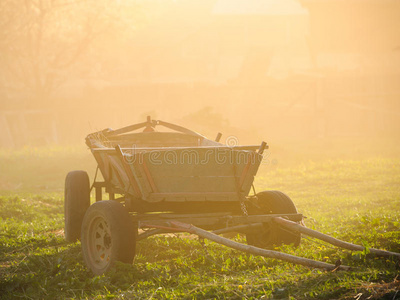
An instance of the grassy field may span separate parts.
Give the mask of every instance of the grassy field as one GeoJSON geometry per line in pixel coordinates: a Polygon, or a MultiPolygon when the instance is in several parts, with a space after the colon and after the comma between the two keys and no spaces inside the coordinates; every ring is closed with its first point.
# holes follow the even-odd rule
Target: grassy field
{"type": "MultiPolygon", "coordinates": [[[[303,239],[301,246],[295,249],[289,246],[281,247],[283,252],[332,263],[340,258],[344,264],[352,266],[352,272],[327,272],[245,254],[208,241],[203,244],[196,238],[183,234],[152,237],[137,244],[137,256],[133,265],[119,264],[107,276],[93,276],[84,266],[79,243],[65,243],[63,235],[63,186],[66,172],[76,169],[86,169],[92,177],[96,164],[87,149],[81,147],[45,149],[26,148],[15,151],[0,150],[0,298],[57,299],[71,298],[106,299],[110,298],[133,299],[325,299],[400,299],[400,266],[398,260],[373,257],[367,251],[355,252],[339,249],[313,239],[303,239]]],[[[281,141],[273,144],[255,182],[256,190],[280,190],[288,194],[306,217],[305,224],[309,227],[347,241],[371,247],[400,252],[400,143],[390,140],[369,141],[363,140],[339,140],[317,141],[281,141]]],[[[243,237],[237,235],[236,240],[244,241],[243,237]]]]}

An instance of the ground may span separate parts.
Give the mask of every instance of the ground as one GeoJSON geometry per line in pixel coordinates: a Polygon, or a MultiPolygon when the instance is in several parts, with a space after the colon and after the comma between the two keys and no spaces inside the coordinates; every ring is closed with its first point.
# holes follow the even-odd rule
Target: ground
{"type": "MultiPolygon", "coordinates": [[[[66,243],[63,236],[63,186],[66,172],[76,169],[86,169],[93,180],[95,163],[88,150],[78,147],[29,148],[0,151],[0,299],[16,298],[77,298],[100,299],[108,298],[137,299],[314,299],[400,299],[399,259],[374,257],[367,251],[370,247],[400,252],[400,215],[397,210],[400,205],[400,143],[392,139],[369,140],[355,139],[326,140],[273,142],[255,181],[256,190],[280,190],[289,195],[306,218],[306,226],[349,242],[366,246],[366,251],[358,252],[343,250],[313,239],[304,238],[299,248],[287,246],[279,248],[283,252],[332,263],[340,258],[343,264],[351,266],[352,271],[328,272],[246,254],[207,241],[203,244],[197,238],[184,234],[157,236],[138,242],[135,264],[119,264],[107,275],[93,276],[84,265],[79,243],[66,243]]],[[[244,242],[244,237],[236,235],[235,239],[244,242]]]]}

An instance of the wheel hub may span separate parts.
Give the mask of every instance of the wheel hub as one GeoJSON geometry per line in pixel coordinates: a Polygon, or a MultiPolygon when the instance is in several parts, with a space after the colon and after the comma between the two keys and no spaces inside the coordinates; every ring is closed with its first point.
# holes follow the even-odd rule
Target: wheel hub
{"type": "Polygon", "coordinates": [[[107,233],[104,237],[104,241],[103,242],[106,249],[109,249],[111,246],[111,235],[110,237],[107,233]]]}
{"type": "Polygon", "coordinates": [[[98,217],[92,221],[91,228],[90,232],[92,233],[89,238],[89,256],[91,261],[99,268],[104,268],[110,263],[111,257],[112,242],[111,233],[108,224],[104,218],[98,217]]]}

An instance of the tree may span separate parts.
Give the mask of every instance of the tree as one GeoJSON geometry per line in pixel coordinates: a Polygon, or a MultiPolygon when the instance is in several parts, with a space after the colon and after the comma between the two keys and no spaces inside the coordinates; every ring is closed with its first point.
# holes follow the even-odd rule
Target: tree
{"type": "Polygon", "coordinates": [[[91,70],[95,61],[101,60],[101,49],[93,50],[100,45],[96,41],[107,36],[118,35],[121,39],[123,34],[133,30],[134,19],[132,15],[138,5],[133,1],[99,0],[1,0],[0,7],[0,88],[10,95],[16,95],[27,98],[34,98],[39,107],[45,107],[49,105],[51,96],[56,89],[71,78],[75,77],[91,70]],[[97,55],[89,57],[89,53],[97,55]]]}

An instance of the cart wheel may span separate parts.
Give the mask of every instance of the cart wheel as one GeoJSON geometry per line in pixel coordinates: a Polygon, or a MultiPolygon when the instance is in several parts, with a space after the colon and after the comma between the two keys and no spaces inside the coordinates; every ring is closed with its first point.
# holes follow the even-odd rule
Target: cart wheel
{"type": "MultiPolygon", "coordinates": [[[[278,225],[271,223],[264,223],[263,231],[259,233],[255,233],[247,234],[246,236],[247,244],[262,248],[271,248],[275,245],[290,244],[297,246],[300,244],[301,234],[288,231],[279,227],[278,225]]],[[[259,208],[254,206],[248,208],[249,214],[286,214],[297,213],[296,207],[290,198],[285,194],[279,191],[264,191],[257,194],[259,208]]]]}
{"type": "Polygon", "coordinates": [[[64,207],[65,229],[64,227],[65,235],[65,239],[69,242],[74,242],[80,238],[81,232],[81,227],[82,221],[86,211],[90,205],[90,184],[88,174],[84,171],[77,170],[79,171],[72,171],[68,173],[65,180],[64,207]]]}
{"type": "Polygon", "coordinates": [[[113,200],[97,202],[90,206],[85,215],[82,226],[82,235],[81,240],[83,256],[85,262],[95,275],[100,275],[106,272],[113,266],[116,261],[120,261],[126,263],[132,263],[135,254],[137,230],[134,225],[128,213],[121,204],[113,200]]]}

